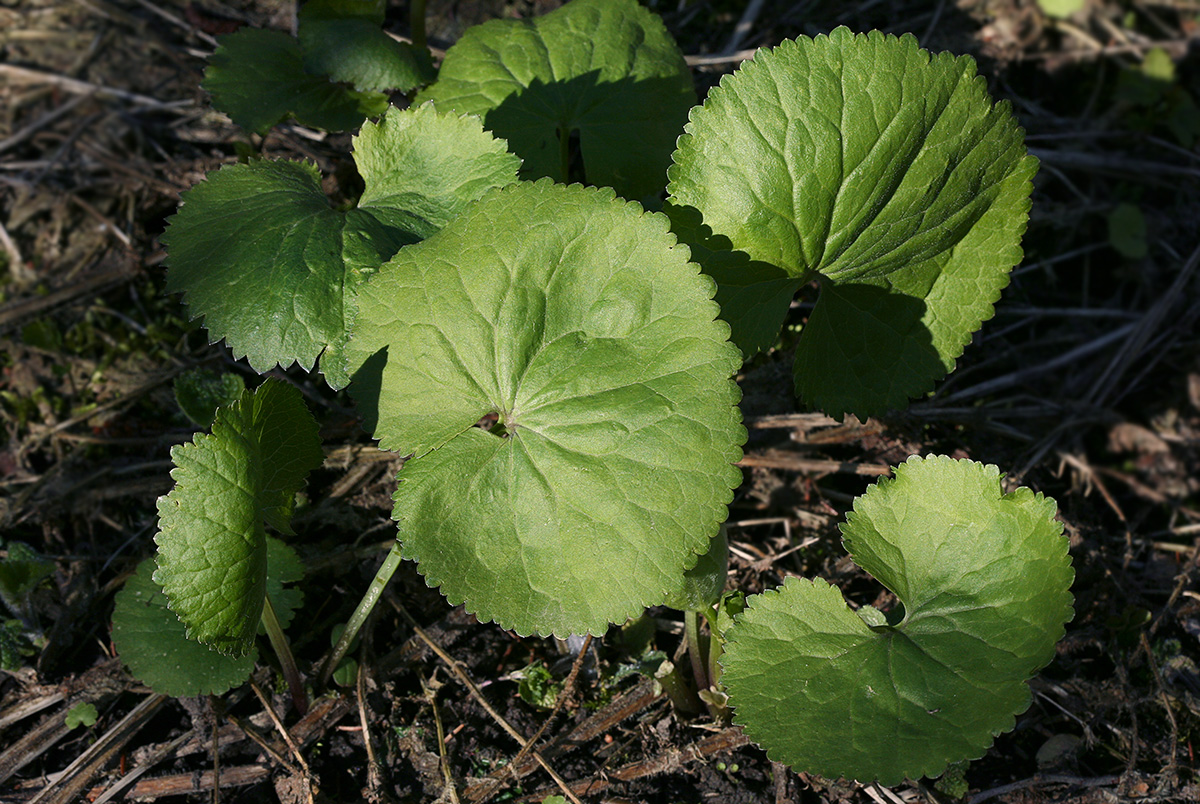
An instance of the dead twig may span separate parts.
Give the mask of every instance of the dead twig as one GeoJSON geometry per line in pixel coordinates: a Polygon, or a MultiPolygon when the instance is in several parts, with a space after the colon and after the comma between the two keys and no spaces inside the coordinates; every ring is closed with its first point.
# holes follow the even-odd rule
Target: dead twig
{"type": "Polygon", "coordinates": [[[137,93],[87,82],[52,73],[34,70],[9,64],[0,64],[0,76],[4,76],[14,83],[50,85],[71,93],[118,99],[154,110],[173,110],[194,104],[191,99],[166,102],[137,93]]]}

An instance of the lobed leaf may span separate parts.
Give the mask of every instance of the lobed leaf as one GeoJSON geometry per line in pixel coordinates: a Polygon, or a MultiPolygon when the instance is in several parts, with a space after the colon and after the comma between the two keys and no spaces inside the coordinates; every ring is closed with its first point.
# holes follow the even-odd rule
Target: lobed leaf
{"type": "Polygon", "coordinates": [[[748,608],[728,630],[723,679],[735,710],[735,720],[777,760],[807,772],[894,784],[906,777],[937,776],[949,763],[978,758],[1031,702],[1026,681],[1054,657],[1054,648],[1072,614],[1070,588],[1073,576],[1054,501],[1023,488],[1003,495],[997,467],[939,457],[912,458],[857,499],[841,531],[854,560],[896,595],[902,607],[888,617],[869,606],[852,612],[837,589],[820,580],[788,579],[783,588],[752,598],[748,608]]]}
{"type": "Polygon", "coordinates": [[[304,68],[305,53],[296,39],[282,32],[245,28],[220,38],[218,47],[209,61],[202,87],[211,94],[214,107],[226,113],[238,126],[263,136],[273,126],[292,116],[302,124],[329,131],[343,131],[358,128],[367,117],[383,113],[388,107],[387,96],[375,91],[360,92],[332,82],[325,76],[306,72],[304,68]]]}
{"type": "Polygon", "coordinates": [[[448,50],[435,83],[418,94],[417,101],[433,100],[439,107],[482,116],[486,127],[505,140],[524,161],[522,176],[528,179],[549,177],[563,183],[578,178],[569,174],[571,139],[577,132],[585,182],[612,187],[625,198],[640,199],[658,195],[665,185],[665,173],[676,140],[696,99],[684,57],[659,17],[632,0],[574,0],[555,11],[533,20],[494,20],[471,28],[448,50]]]}
{"type": "Polygon", "coordinates": [[[227,655],[244,655],[251,649],[267,590],[268,558],[266,524],[287,534],[295,496],[309,471],[324,460],[317,428],[298,391],[280,381],[268,380],[255,391],[245,391],[236,403],[218,410],[212,434],[198,434],[193,442],[172,448],[174,490],[158,500],[159,525],[156,582],[163,587],[172,609],[185,626],[187,635],[227,655]]]}
{"type": "Polygon", "coordinates": [[[435,235],[401,252],[362,286],[348,356],[357,370],[349,389],[383,448],[414,454],[400,473],[394,511],[405,555],[450,601],[523,634],[597,633],[680,589],[685,571],[716,533],[741,474],[735,467],[745,435],[736,406],[739,393],[730,378],[741,362],[711,299],[713,288],[668,231],[667,221],[605,191],[542,181],[493,191],[435,235]],[[473,425],[495,413],[501,426],[488,432],[473,425]]]}
{"type": "Polygon", "coordinates": [[[337,349],[346,334],[352,302],[361,281],[405,245],[429,236],[489,188],[515,182],[519,160],[482,129],[478,120],[439,113],[427,106],[403,111],[392,109],[377,123],[366,123],[354,141],[355,157],[366,188],[356,208],[343,212],[332,209],[320,186],[317,169],[303,163],[262,161],[224,167],[184,194],[180,211],[172,218],[162,239],[169,247],[167,290],[181,294],[196,316],[203,316],[212,339],[225,339],[237,358],[244,357],[259,372],[294,362],[309,370],[323,351],[330,350],[321,366],[332,386],[342,387],[349,381],[337,349]]]}
{"type": "MultiPolygon", "coordinates": [[[[754,301],[786,293],[787,285],[758,266],[770,266],[801,283],[819,278],[823,294],[796,351],[795,379],[798,395],[837,418],[848,412],[864,417],[903,405],[948,372],[1006,284],[1008,272],[1019,260],[1036,160],[1026,154],[1022,133],[1005,102],[993,105],[972,59],[922,51],[912,36],[856,35],[841,27],[829,35],[790,41],[761,52],[722,82],[692,114],[669,171],[670,210],[681,236],[723,256],[713,272],[742,290],[722,308],[736,334],[746,329],[739,321],[758,316],[754,301]],[[739,264],[756,272],[740,284],[732,276],[739,264]],[[773,281],[752,293],[747,287],[773,281]]],[[[760,330],[738,342],[747,355],[770,345],[760,330]]]]}

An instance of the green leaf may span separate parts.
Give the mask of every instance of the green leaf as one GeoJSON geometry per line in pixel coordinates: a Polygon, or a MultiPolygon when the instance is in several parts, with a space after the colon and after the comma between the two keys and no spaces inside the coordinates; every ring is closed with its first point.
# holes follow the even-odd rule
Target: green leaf
{"type": "Polygon", "coordinates": [[[197,435],[192,443],[172,448],[174,490],[158,500],[159,524],[156,581],[164,588],[171,607],[186,627],[188,637],[206,643],[221,653],[244,656],[251,648],[262,611],[269,562],[265,524],[287,534],[295,495],[309,472],[324,460],[317,427],[297,390],[281,382],[270,379],[253,392],[246,391],[237,402],[218,411],[211,435],[197,435]]]}
{"type": "Polygon", "coordinates": [[[182,697],[211,694],[218,695],[248,679],[258,654],[252,644],[245,656],[231,657],[187,637],[184,626],[168,607],[167,597],[151,577],[154,570],[154,559],[146,559],[117,595],[114,604],[112,639],[121,659],[133,675],[159,694],[182,697]]]}
{"type": "Polygon", "coordinates": [[[86,702],[80,702],[71,707],[65,715],[65,724],[68,729],[74,729],[80,726],[92,727],[97,722],[98,716],[98,712],[94,704],[86,702]]]}
{"type": "Polygon", "coordinates": [[[564,684],[555,680],[551,672],[544,664],[534,663],[513,674],[518,680],[518,696],[532,707],[548,710],[553,709],[564,684]]]}
{"type": "Polygon", "coordinates": [[[711,541],[709,549],[698,559],[696,565],[684,572],[684,586],[664,599],[664,605],[682,611],[695,611],[710,610],[720,599],[727,581],[729,549],[726,526],[722,524],[716,536],[711,541]]]}
{"type": "MultiPolygon", "coordinates": [[[[222,693],[249,677],[257,656],[255,647],[243,657],[230,657],[187,637],[184,626],[168,606],[167,597],[151,577],[154,570],[154,561],[147,558],[116,596],[113,617],[113,640],[118,653],[133,675],[159,693],[179,697],[222,693]]],[[[267,538],[268,557],[266,589],[282,625],[289,623],[301,598],[299,591],[283,586],[301,577],[303,568],[293,550],[278,539],[267,538]]]]}
{"type": "Polygon", "coordinates": [[[4,544],[7,556],[0,560],[0,600],[17,616],[32,622],[31,595],[40,583],[54,573],[54,564],[39,554],[34,548],[23,542],[10,541],[4,544]]]}
{"type": "Polygon", "coordinates": [[[239,375],[228,372],[219,373],[203,369],[194,369],[185,372],[177,377],[173,385],[176,402],[185,415],[197,426],[206,429],[211,427],[218,407],[230,404],[239,397],[246,385],[239,375]]]}
{"type": "Polygon", "coordinates": [[[1037,0],[1038,5],[1044,13],[1051,17],[1065,19],[1083,9],[1086,4],[1086,0],[1037,0]]]}
{"type": "Polygon", "coordinates": [[[349,309],[361,280],[400,249],[433,233],[489,188],[515,182],[519,161],[481,127],[479,120],[440,113],[429,106],[403,111],[392,109],[377,123],[365,125],[354,141],[356,162],[367,187],[356,208],[344,213],[331,208],[313,166],[291,162],[259,162],[224,167],[184,194],[181,208],[161,239],[169,246],[168,291],[182,293],[193,314],[202,316],[213,340],[225,339],[236,357],[245,357],[258,372],[294,362],[309,370],[323,350],[331,348],[321,366],[331,384],[341,388],[349,380],[337,349],[346,334],[349,309]]]}
{"type": "Polygon", "coordinates": [[[302,124],[329,131],[342,131],[358,128],[366,118],[383,113],[388,107],[387,96],[377,92],[357,92],[332,82],[326,77],[305,72],[303,53],[299,41],[283,32],[244,28],[235,33],[220,37],[219,45],[210,60],[201,86],[212,95],[213,105],[244,129],[263,135],[274,125],[292,116],[302,124]]]}
{"type": "Polygon", "coordinates": [[[419,51],[410,44],[393,40],[381,28],[385,18],[385,3],[380,0],[310,0],[302,7],[298,17],[298,37],[304,52],[304,66],[307,71],[328,76],[331,80],[353,84],[357,90],[395,90],[406,92],[430,82],[436,75],[427,50],[419,51]]]}
{"type": "Polygon", "coordinates": [[[949,370],[1008,282],[1008,270],[1019,261],[1036,161],[1026,154],[1021,131],[1005,103],[993,105],[970,57],[929,56],[911,36],[855,35],[841,27],[826,37],[802,38],[759,53],[710,92],[704,106],[693,111],[669,172],[671,213],[683,238],[709,252],[732,251],[718,263],[700,254],[705,269],[742,293],[724,292],[722,311],[748,355],[770,343],[761,330],[747,338],[744,319],[760,317],[759,301],[786,293],[787,285],[758,266],[765,264],[802,283],[819,277],[823,295],[798,348],[795,379],[799,396],[834,416],[878,414],[930,389],[949,370]],[[876,361],[869,371],[845,371],[864,355],[863,346],[891,349],[899,362],[876,361]],[[739,262],[752,274],[740,283],[733,275],[739,262]]]}
{"type": "Polygon", "coordinates": [[[448,50],[437,81],[418,95],[418,101],[433,100],[441,107],[483,116],[487,128],[506,140],[523,161],[523,178],[551,177],[560,183],[580,179],[592,184],[610,186],[625,198],[642,199],[662,191],[671,152],[696,98],[684,57],[659,18],[633,0],[574,0],[556,11],[534,20],[494,20],[471,28],[448,50]],[[578,133],[584,176],[573,175],[569,165],[572,135],[578,133]]]}
{"type": "Polygon", "coordinates": [[[949,763],[981,757],[997,733],[1013,728],[1015,716],[1030,705],[1026,681],[1049,661],[1072,613],[1069,589],[1073,576],[1054,501],[1024,488],[1003,495],[997,467],[939,457],[913,457],[857,500],[842,530],[846,546],[856,562],[895,594],[902,606],[886,622],[851,611],[838,589],[820,580],[789,579],[781,589],[756,596],[728,630],[723,679],[735,710],[735,719],[775,760],[819,775],[895,784],[903,779],[938,775],[949,763]]]}
{"type": "Polygon", "coordinates": [[[361,288],[354,333],[347,347],[351,364],[361,366],[350,387],[368,426],[386,449],[414,455],[401,471],[395,509],[405,554],[450,601],[523,634],[598,633],[666,597],[715,535],[741,474],[735,467],[745,435],[736,405],[740,393],[730,379],[741,363],[711,300],[713,287],[675,242],[665,218],[615,198],[612,191],[542,182],[495,190],[433,237],[403,250],[361,288]],[[489,433],[473,425],[493,412],[500,424],[489,433]]]}
{"type": "Polygon", "coordinates": [[[1146,257],[1149,251],[1145,218],[1137,204],[1122,203],[1117,205],[1107,217],[1108,237],[1110,245],[1123,256],[1132,259],[1140,259],[1146,257]]]}

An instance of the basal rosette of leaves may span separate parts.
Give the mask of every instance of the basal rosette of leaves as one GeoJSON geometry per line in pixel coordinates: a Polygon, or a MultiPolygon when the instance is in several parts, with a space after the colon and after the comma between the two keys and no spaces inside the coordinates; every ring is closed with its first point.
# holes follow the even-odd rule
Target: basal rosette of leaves
{"type": "Polygon", "coordinates": [[[685,58],[660,18],[633,0],[574,0],[555,11],[533,20],[495,20],[470,28],[447,52],[436,82],[419,92],[417,101],[433,100],[438,107],[483,116],[486,128],[508,141],[510,148],[523,159],[522,178],[548,177],[563,183],[581,178],[590,184],[613,187],[620,196],[637,200],[658,196],[663,188],[671,152],[696,99],[685,58]],[[577,133],[583,176],[571,170],[571,137],[577,133]]]}
{"type": "Polygon", "coordinates": [[[1026,153],[1023,134],[1006,103],[993,103],[971,57],[926,53],[911,35],[857,34],[841,27],[827,36],[794,40],[760,52],[710,92],[703,106],[694,110],[669,169],[668,206],[676,231],[718,283],[718,300],[743,352],[748,356],[773,344],[793,293],[806,281],[820,280],[819,301],[800,337],[793,374],[798,395],[836,418],[850,412],[864,418],[905,404],[951,370],[973,332],[989,317],[1012,268],[1019,261],[1036,161],[1026,153]]]}
{"type": "Polygon", "coordinates": [[[404,554],[450,601],[522,634],[597,633],[665,599],[716,534],[741,475],[734,466],[746,436],[737,406],[740,393],[731,379],[741,360],[711,298],[714,288],[669,231],[667,220],[605,190],[541,181],[494,190],[435,235],[402,251],[362,286],[347,352],[353,376],[349,389],[381,447],[412,455],[400,473],[394,511],[404,554]],[[498,426],[489,432],[474,425],[488,414],[498,414],[498,426]]]}
{"type": "Polygon", "coordinates": [[[520,159],[507,152],[504,143],[484,131],[478,119],[439,112],[427,105],[403,111],[393,108],[376,123],[367,123],[354,139],[354,159],[367,188],[354,208],[347,211],[333,209],[321,188],[317,168],[300,162],[260,161],[222,167],[183,195],[181,206],[161,239],[169,248],[167,290],[181,294],[194,316],[201,316],[213,340],[225,339],[237,358],[244,357],[259,372],[294,363],[309,370],[324,351],[321,367],[332,387],[344,387],[347,381],[337,349],[346,336],[348,311],[360,282],[403,247],[435,232],[488,189],[515,182],[520,159]]]}
{"type": "Polygon", "coordinates": [[[188,637],[230,656],[243,656],[251,650],[267,594],[268,560],[267,526],[288,534],[295,495],[309,472],[324,460],[317,428],[298,391],[279,381],[269,380],[254,391],[245,391],[235,403],[218,409],[211,434],[198,434],[192,442],[172,448],[174,490],[158,500],[157,567],[152,580],[164,589],[170,608],[182,623],[188,637]]]}
{"type": "Polygon", "coordinates": [[[776,760],[810,773],[891,784],[941,773],[949,763],[981,757],[998,733],[1009,730],[1031,701],[1026,681],[1051,660],[1072,611],[1072,571],[1054,501],[1023,487],[1004,495],[996,467],[942,457],[912,458],[857,499],[841,531],[853,560],[895,594],[902,606],[888,616],[868,606],[851,611],[838,589],[820,580],[789,579],[782,588],[749,598],[748,607],[726,631],[723,679],[738,723],[776,760]]]}

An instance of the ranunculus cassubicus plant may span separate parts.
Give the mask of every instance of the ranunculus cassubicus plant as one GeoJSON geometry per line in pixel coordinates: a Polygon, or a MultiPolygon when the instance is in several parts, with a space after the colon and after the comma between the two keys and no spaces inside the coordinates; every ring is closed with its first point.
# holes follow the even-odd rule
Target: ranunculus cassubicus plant
{"type": "MultiPolygon", "coordinates": [[[[379,446],[407,456],[393,501],[399,537],[334,651],[337,662],[402,558],[409,560],[452,603],[521,634],[596,634],[664,601],[701,609],[720,633],[722,683],[735,719],[773,758],[807,772],[888,782],[940,773],[948,763],[978,757],[1030,702],[1026,681],[1049,660],[1071,614],[1071,567],[1052,501],[1023,488],[1005,495],[997,468],[943,457],[911,458],[857,499],[841,531],[850,555],[900,600],[892,612],[851,606],[825,581],[790,579],[722,622],[713,590],[697,597],[691,569],[726,520],[745,438],[733,376],[744,360],[774,344],[795,291],[816,279],[821,294],[795,349],[794,388],[802,400],[837,417],[878,415],[932,389],[992,310],[1020,252],[1035,164],[1007,104],[993,104],[971,58],[926,54],[912,38],[838,31],[761,50],[697,105],[684,59],[659,19],[632,0],[576,0],[538,20],[489,22],[467,31],[408,109],[388,108],[354,136],[354,159],[366,189],[349,210],[330,206],[314,165],[262,159],[221,168],[188,192],[163,238],[169,249],[168,285],[230,350],[260,372],[294,363],[349,393],[379,446]]],[[[223,691],[249,674],[260,620],[278,647],[298,596],[284,585],[303,575],[291,549],[266,530],[288,534],[294,496],[322,456],[316,425],[294,388],[271,379],[218,411],[211,432],[173,450],[175,489],[159,501],[158,552],[119,597],[113,636],[133,672],[170,695],[223,691]]],[[[380,17],[377,0],[324,0],[312,18],[380,17]]],[[[243,42],[224,39],[205,85],[229,88],[243,42]]],[[[300,95],[271,106],[281,116],[304,106],[300,95]]]]}

